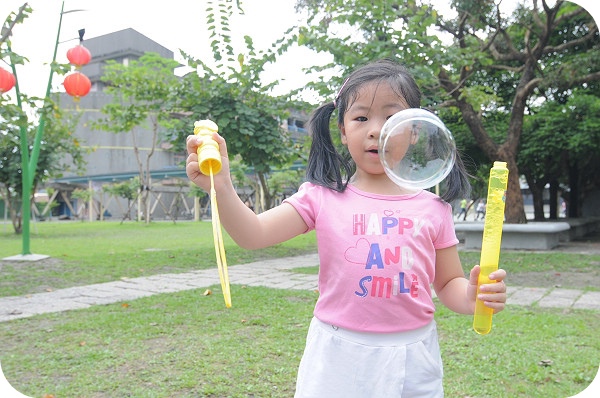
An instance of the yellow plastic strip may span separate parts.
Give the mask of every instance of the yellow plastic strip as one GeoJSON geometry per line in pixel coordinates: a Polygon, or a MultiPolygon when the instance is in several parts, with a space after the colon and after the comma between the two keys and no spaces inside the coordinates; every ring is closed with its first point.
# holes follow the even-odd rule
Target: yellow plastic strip
{"type": "Polygon", "coordinates": [[[210,162],[210,175],[211,185],[210,196],[212,215],[212,224],[216,258],[220,281],[223,293],[225,304],[228,309],[232,306],[231,300],[230,285],[224,246],[221,226],[218,209],[216,194],[214,187],[214,179],[213,175],[212,162],[210,162]]]}

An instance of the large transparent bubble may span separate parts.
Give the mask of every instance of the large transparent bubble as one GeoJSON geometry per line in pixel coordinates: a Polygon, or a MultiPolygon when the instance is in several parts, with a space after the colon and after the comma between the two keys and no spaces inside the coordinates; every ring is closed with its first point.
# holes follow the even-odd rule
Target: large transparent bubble
{"type": "Polygon", "coordinates": [[[398,185],[409,190],[430,188],[440,183],[450,172],[455,162],[456,148],[454,140],[451,133],[436,115],[423,109],[411,108],[399,112],[390,117],[383,127],[379,139],[379,155],[387,175],[398,185]]]}

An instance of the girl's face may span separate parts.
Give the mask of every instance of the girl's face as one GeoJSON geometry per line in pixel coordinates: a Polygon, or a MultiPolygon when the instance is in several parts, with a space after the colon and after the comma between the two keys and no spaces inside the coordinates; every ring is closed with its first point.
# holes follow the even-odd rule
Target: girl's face
{"type": "MultiPolygon", "coordinates": [[[[408,108],[406,101],[397,95],[387,83],[374,82],[366,84],[359,90],[357,99],[350,106],[344,115],[344,125],[340,127],[342,143],[348,147],[349,152],[357,166],[357,174],[363,173],[379,175],[385,173],[378,154],[378,142],[382,126],[391,116],[400,111],[408,108]]],[[[403,148],[394,145],[395,150],[406,152],[411,140],[407,140],[403,148]]]]}

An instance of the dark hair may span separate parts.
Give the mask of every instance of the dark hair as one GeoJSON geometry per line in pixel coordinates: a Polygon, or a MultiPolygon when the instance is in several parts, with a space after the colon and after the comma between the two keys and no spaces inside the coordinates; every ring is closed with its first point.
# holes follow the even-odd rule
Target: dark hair
{"type": "MultiPolygon", "coordinates": [[[[421,93],[413,77],[405,67],[393,60],[385,59],[369,63],[357,69],[349,75],[333,101],[324,104],[317,108],[311,115],[308,122],[308,130],[312,140],[308,161],[306,175],[308,181],[340,192],[345,190],[351,176],[355,170],[355,165],[347,151],[340,153],[336,148],[331,137],[330,126],[331,117],[335,109],[338,108],[338,125],[343,126],[345,112],[357,98],[359,91],[365,84],[375,82],[389,84],[399,97],[404,99],[410,108],[420,108],[421,93]]],[[[441,198],[449,202],[459,197],[467,196],[470,189],[467,172],[461,159],[457,153],[456,161],[452,170],[445,180],[447,189],[441,198]]]]}

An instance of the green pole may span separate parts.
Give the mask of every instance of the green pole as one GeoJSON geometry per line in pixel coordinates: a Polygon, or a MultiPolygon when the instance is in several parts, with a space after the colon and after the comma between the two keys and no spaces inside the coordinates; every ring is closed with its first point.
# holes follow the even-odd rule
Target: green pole
{"type": "MultiPolygon", "coordinates": [[[[22,162],[22,255],[31,255],[30,242],[31,199],[32,189],[38,161],[41,143],[45,125],[45,114],[42,113],[35,137],[30,159],[29,154],[29,149],[27,135],[27,127],[23,125],[20,126],[20,143],[22,162]]],[[[52,80],[57,53],[64,9],[64,0],[62,3],[60,16],[50,73],[47,86],[46,94],[44,101],[48,99],[50,95],[52,80]]],[[[17,80],[16,87],[17,103],[22,110],[22,105],[18,85],[18,79],[17,80]]],[[[13,73],[16,79],[16,70],[15,65],[11,62],[13,73]]]]}
{"type": "MultiPolygon", "coordinates": [[[[42,113],[34,141],[31,157],[29,164],[30,171],[29,180],[29,185],[33,187],[33,182],[39,156],[41,141],[44,130],[46,118],[44,113],[42,113]]],[[[53,68],[56,62],[57,52],[59,41],[64,10],[64,2],[63,0],[61,9],[58,27],[53,55],[46,93],[44,100],[45,101],[50,97],[52,80],[54,72],[53,68]]]]}
{"type": "MultiPolygon", "coordinates": [[[[22,251],[22,255],[31,254],[30,249],[30,242],[29,238],[30,232],[30,215],[31,209],[30,205],[31,187],[28,183],[29,179],[29,152],[27,136],[27,127],[20,123],[20,143],[21,157],[22,179],[22,234],[23,240],[22,251]]],[[[18,79],[17,78],[15,86],[18,106],[22,109],[22,105],[18,83],[18,79]]],[[[16,79],[16,67],[11,63],[14,75],[16,79]]]]}

